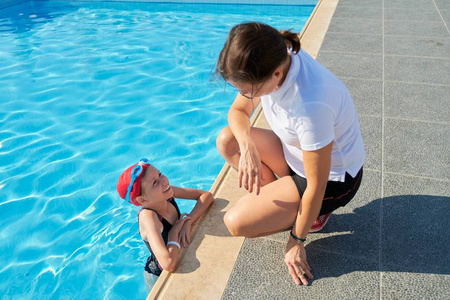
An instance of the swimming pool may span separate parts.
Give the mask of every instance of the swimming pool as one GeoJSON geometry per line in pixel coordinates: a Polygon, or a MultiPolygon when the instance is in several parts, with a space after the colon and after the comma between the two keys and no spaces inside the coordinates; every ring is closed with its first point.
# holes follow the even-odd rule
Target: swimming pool
{"type": "MultiPolygon", "coordinates": [[[[233,25],[250,20],[265,22],[280,29],[291,28],[299,32],[315,6],[300,6],[156,3],[30,1],[0,9],[0,235],[1,239],[0,298],[26,298],[129,299],[146,297],[141,270],[149,253],[138,236],[136,208],[123,202],[116,194],[115,185],[122,169],[146,156],[176,185],[207,189],[211,187],[224,162],[215,149],[215,136],[227,122],[226,115],[235,93],[212,78],[215,62],[229,30],[233,25]]],[[[182,202],[182,210],[188,211],[191,206],[182,202]]]]}

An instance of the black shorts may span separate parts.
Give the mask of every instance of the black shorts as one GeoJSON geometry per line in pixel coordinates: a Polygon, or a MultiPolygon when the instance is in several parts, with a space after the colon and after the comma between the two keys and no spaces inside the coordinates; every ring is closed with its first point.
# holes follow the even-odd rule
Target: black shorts
{"type": "MultiPolygon", "coordinates": [[[[362,179],[363,173],[363,167],[357,174],[354,179],[350,174],[346,173],[345,180],[344,182],[328,181],[321,209],[319,215],[323,215],[331,212],[342,206],[345,206],[355,195],[359,188],[362,179]]],[[[296,174],[291,170],[291,175],[296,185],[299,192],[301,199],[302,197],[307,185],[307,179],[296,174]]]]}

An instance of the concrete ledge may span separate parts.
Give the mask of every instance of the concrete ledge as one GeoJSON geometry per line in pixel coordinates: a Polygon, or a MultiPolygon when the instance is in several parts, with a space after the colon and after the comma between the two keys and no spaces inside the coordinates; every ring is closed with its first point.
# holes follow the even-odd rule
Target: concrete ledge
{"type": "MultiPolygon", "coordinates": [[[[177,271],[173,273],[163,272],[147,298],[148,299],[221,299],[245,239],[241,237],[231,237],[223,221],[223,216],[227,210],[233,206],[247,191],[237,189],[237,173],[232,170],[230,166],[226,164],[218,176],[211,190],[215,196],[216,200],[207,213],[193,226],[194,236],[190,245],[180,256],[180,261],[177,271]]],[[[300,34],[303,48],[315,58],[319,51],[337,4],[339,0],[319,0],[318,4],[300,34]]],[[[252,126],[269,128],[263,114],[260,106],[252,118],[252,126]]]]}
{"type": "Polygon", "coordinates": [[[332,17],[336,9],[339,0],[321,0],[317,5],[308,22],[303,29],[301,37],[302,47],[309,54],[314,58],[316,58],[318,54],[324,39],[330,23],[332,17]]]}

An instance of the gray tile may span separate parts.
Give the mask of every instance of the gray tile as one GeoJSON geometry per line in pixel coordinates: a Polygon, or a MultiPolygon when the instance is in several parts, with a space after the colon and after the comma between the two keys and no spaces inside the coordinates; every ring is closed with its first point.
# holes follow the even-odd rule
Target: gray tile
{"type": "Polygon", "coordinates": [[[367,20],[363,19],[332,19],[331,23],[328,29],[329,34],[333,32],[340,33],[348,33],[369,34],[373,34],[378,35],[382,34],[382,24],[381,20],[371,19],[367,20]]]}
{"type": "Polygon", "coordinates": [[[382,242],[381,247],[382,259],[381,263],[383,272],[388,272],[450,275],[450,260],[448,259],[450,252],[448,245],[450,241],[450,219],[447,214],[450,209],[449,182],[390,174],[386,174],[384,181],[386,194],[382,201],[382,225],[381,230],[382,242]]]}
{"type": "Polygon", "coordinates": [[[386,119],[385,124],[384,151],[384,161],[385,171],[401,173],[434,178],[440,178],[450,180],[450,145],[448,141],[450,140],[450,125],[446,124],[441,124],[391,119],[386,119]]]}
{"type": "Polygon", "coordinates": [[[240,254],[223,295],[222,299],[346,299],[379,299],[379,287],[378,262],[341,255],[316,249],[313,245],[306,245],[308,256],[308,261],[315,277],[310,286],[298,286],[294,284],[283,261],[284,255],[285,243],[256,238],[257,239],[246,239],[242,248],[240,254]]]}
{"type": "Polygon", "coordinates": [[[382,282],[382,298],[387,299],[450,299],[448,284],[450,277],[450,266],[448,245],[450,241],[448,210],[450,209],[450,187],[449,182],[423,178],[415,178],[386,173],[384,177],[383,221],[382,230],[382,269],[383,273],[382,282]],[[417,242],[425,237],[426,241],[421,243],[419,248],[417,242]]]}
{"type": "MultiPolygon", "coordinates": [[[[354,198],[347,205],[336,210],[330,218],[324,229],[319,232],[307,235],[308,244],[312,245],[316,248],[325,251],[332,251],[338,254],[368,259],[372,261],[378,261],[379,255],[379,240],[372,237],[380,235],[380,214],[381,180],[381,172],[378,172],[365,169],[360,187],[354,198]]],[[[267,239],[278,241],[282,243],[286,243],[289,237],[288,231],[279,233],[268,236],[267,239]]]]}
{"type": "Polygon", "coordinates": [[[450,107],[449,103],[450,99],[450,86],[436,86],[387,82],[385,84],[385,116],[392,118],[400,118],[439,122],[450,122],[450,107]]]}
{"type": "Polygon", "coordinates": [[[421,9],[434,9],[435,7],[433,1],[434,0],[414,0],[413,2],[410,0],[390,0],[388,1],[384,1],[384,7],[387,8],[401,8],[399,9],[411,7],[413,5],[415,9],[416,8],[421,9]]]}
{"type": "Polygon", "coordinates": [[[411,57],[393,56],[385,55],[385,81],[398,81],[414,83],[438,84],[443,85],[450,85],[450,60],[446,59],[429,58],[411,57]]]}
{"type": "Polygon", "coordinates": [[[382,6],[382,0],[340,0],[338,4],[338,6],[357,7],[368,7],[366,8],[374,7],[381,8],[382,6]]]}
{"type": "Polygon", "coordinates": [[[330,222],[333,221],[334,225],[328,228],[324,228],[324,232],[343,231],[353,231],[357,234],[361,228],[365,228],[366,230],[370,230],[367,226],[374,228],[378,228],[379,220],[365,223],[365,217],[370,218],[369,215],[374,214],[378,219],[379,215],[379,205],[376,201],[380,200],[381,194],[381,172],[372,170],[365,165],[364,166],[363,177],[360,188],[354,198],[345,206],[340,208],[334,212],[334,214],[347,216],[347,222],[343,217],[341,222],[336,222],[340,219],[334,221],[330,218],[330,222]],[[357,218],[349,215],[351,214],[356,214],[357,218]]]}
{"type": "Polygon", "coordinates": [[[328,33],[321,47],[321,51],[335,51],[364,53],[375,54],[382,54],[382,35],[372,35],[350,34],[328,33]]]}
{"type": "Polygon", "coordinates": [[[427,22],[407,21],[403,20],[399,21],[395,20],[387,20],[384,22],[385,28],[385,35],[404,35],[415,36],[438,37],[448,37],[449,34],[443,22],[427,22]]]}
{"type": "Polygon", "coordinates": [[[385,54],[389,54],[418,56],[435,57],[450,58],[450,36],[446,38],[444,37],[423,37],[401,36],[386,36],[385,39],[384,47],[385,54]]]}
{"type": "Polygon", "coordinates": [[[450,201],[450,185],[448,181],[443,181],[430,178],[422,178],[398,175],[399,174],[384,173],[384,194],[385,198],[393,199],[403,197],[408,197],[412,195],[415,197],[431,195],[436,196],[435,200],[439,198],[447,197],[447,200],[450,201]]]}
{"type": "Polygon", "coordinates": [[[382,138],[381,134],[382,130],[381,128],[382,124],[381,118],[363,115],[359,116],[359,120],[362,137],[363,137],[366,154],[365,166],[370,169],[375,170],[381,171],[382,167],[382,159],[381,155],[382,147],[382,138]]]}
{"type": "Polygon", "coordinates": [[[439,10],[441,15],[445,22],[446,22],[448,28],[450,25],[450,8],[448,9],[443,9],[439,10]]]}
{"type": "Polygon", "coordinates": [[[370,115],[377,116],[381,117],[382,81],[369,80],[365,80],[344,78],[342,80],[349,90],[351,94],[355,104],[359,116],[360,115],[370,115]]]}
{"type": "Polygon", "coordinates": [[[376,19],[382,19],[382,9],[379,7],[362,7],[346,6],[342,6],[338,5],[333,15],[333,18],[353,18],[376,19]]]}
{"type": "Polygon", "coordinates": [[[320,52],[317,60],[320,62],[338,77],[346,77],[364,79],[368,79],[381,80],[382,59],[381,55],[354,54],[340,53],[320,52]]]}
{"type": "Polygon", "coordinates": [[[434,0],[434,3],[435,1],[437,7],[439,10],[446,9],[450,9],[450,2],[447,0],[434,0]]]}
{"type": "Polygon", "coordinates": [[[435,299],[450,299],[450,291],[449,287],[450,277],[449,275],[441,275],[417,273],[405,273],[390,272],[386,273],[383,273],[382,282],[382,295],[381,299],[405,299],[412,300],[435,299]]]}
{"type": "Polygon", "coordinates": [[[441,19],[437,10],[433,8],[434,9],[426,9],[426,10],[418,8],[403,8],[399,9],[395,8],[389,8],[384,10],[384,20],[395,20],[399,21],[401,20],[408,21],[412,20],[417,21],[423,21],[440,22],[441,19]]]}

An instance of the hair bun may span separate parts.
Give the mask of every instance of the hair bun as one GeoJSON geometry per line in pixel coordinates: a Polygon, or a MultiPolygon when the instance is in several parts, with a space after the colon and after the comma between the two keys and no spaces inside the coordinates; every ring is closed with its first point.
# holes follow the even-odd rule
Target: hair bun
{"type": "Polygon", "coordinates": [[[301,45],[299,35],[295,33],[290,30],[282,30],[281,29],[280,34],[284,37],[286,45],[293,53],[297,53],[300,51],[301,45]]]}

